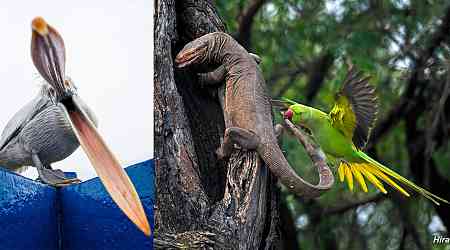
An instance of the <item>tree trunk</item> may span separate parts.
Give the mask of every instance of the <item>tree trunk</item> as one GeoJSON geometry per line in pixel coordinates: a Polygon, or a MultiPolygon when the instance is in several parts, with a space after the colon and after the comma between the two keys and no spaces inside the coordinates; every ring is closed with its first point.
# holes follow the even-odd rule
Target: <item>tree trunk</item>
{"type": "Polygon", "coordinates": [[[155,247],[164,248],[239,249],[278,249],[280,236],[278,207],[279,193],[274,179],[256,153],[236,150],[227,162],[217,160],[215,150],[219,147],[224,128],[223,112],[217,98],[217,90],[198,88],[196,72],[186,70],[178,70],[174,68],[173,59],[181,48],[188,42],[205,34],[216,31],[225,31],[225,27],[211,1],[190,1],[158,0],[155,6],[155,68],[154,83],[155,101],[154,105],[157,202],[155,209],[156,240],[155,247]]]}

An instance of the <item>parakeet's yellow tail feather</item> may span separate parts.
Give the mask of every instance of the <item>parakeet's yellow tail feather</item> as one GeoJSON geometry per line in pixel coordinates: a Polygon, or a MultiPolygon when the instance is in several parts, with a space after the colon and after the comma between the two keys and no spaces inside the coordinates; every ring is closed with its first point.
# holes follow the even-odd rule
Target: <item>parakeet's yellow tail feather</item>
{"type": "Polygon", "coordinates": [[[376,161],[368,156],[364,153],[360,151],[358,155],[368,163],[355,163],[349,164],[344,162],[339,166],[339,170],[344,163],[350,168],[354,169],[360,172],[379,189],[384,193],[386,193],[386,191],[376,178],[377,177],[396,189],[404,195],[409,197],[410,195],[399,185],[390,178],[391,177],[421,194],[438,205],[442,202],[450,204],[448,201],[420,187],[413,183],[394,171],[376,161]]]}
{"type": "Polygon", "coordinates": [[[365,163],[360,164],[354,163],[341,162],[338,171],[340,181],[343,182],[346,178],[349,189],[353,192],[353,176],[357,180],[364,192],[368,192],[367,186],[365,182],[364,177],[383,193],[386,194],[387,192],[384,187],[382,183],[377,178],[377,176],[389,184],[394,184],[394,188],[395,187],[405,195],[409,196],[409,194],[400,187],[393,182],[390,178],[383,174],[378,171],[373,171],[369,164],[365,163]]]}

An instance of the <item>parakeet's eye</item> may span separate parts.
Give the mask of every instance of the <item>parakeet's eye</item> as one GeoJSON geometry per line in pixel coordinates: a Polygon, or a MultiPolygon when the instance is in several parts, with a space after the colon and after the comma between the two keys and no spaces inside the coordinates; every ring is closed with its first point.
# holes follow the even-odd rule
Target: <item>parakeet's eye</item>
{"type": "Polygon", "coordinates": [[[288,109],[286,112],[285,111],[283,116],[285,120],[286,119],[291,120],[293,116],[294,112],[293,113],[292,109],[288,109]]]}

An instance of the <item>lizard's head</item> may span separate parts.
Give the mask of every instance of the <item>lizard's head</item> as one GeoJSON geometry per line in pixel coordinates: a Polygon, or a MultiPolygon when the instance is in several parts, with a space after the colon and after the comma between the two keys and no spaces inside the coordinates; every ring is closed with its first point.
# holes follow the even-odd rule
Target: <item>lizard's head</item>
{"type": "Polygon", "coordinates": [[[176,66],[179,68],[183,68],[192,65],[198,64],[205,61],[208,53],[209,41],[210,41],[209,36],[205,35],[185,45],[183,49],[178,53],[175,59],[176,66]]]}

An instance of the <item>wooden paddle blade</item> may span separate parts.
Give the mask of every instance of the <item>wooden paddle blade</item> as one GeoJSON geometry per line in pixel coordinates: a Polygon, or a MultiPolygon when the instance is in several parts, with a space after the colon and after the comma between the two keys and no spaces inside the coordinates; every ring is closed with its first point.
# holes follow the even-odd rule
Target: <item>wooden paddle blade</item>
{"type": "Polygon", "coordinates": [[[74,110],[68,110],[68,114],[76,134],[81,145],[90,160],[100,179],[108,192],[112,198],[119,207],[127,216],[144,234],[149,236],[152,233],[144,210],[134,186],[128,176],[120,165],[118,161],[106,145],[106,144],[89,119],[75,104],[74,110]]]}

